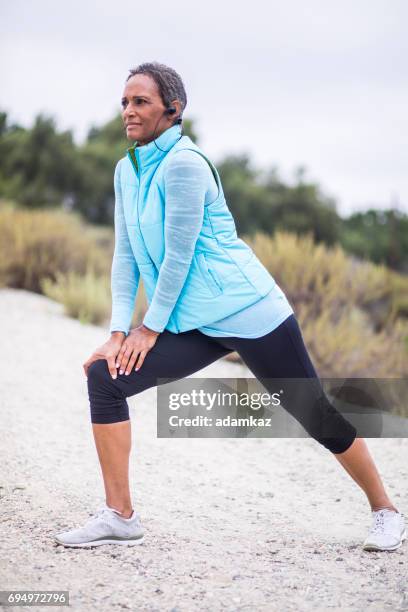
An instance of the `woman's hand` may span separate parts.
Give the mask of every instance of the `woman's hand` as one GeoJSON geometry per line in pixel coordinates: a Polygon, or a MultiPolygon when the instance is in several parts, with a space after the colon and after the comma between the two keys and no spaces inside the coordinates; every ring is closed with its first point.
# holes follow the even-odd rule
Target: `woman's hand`
{"type": "Polygon", "coordinates": [[[151,348],[153,347],[160,333],[145,327],[143,324],[131,330],[126,338],[121,347],[116,362],[116,367],[119,368],[119,374],[124,374],[129,375],[136,362],[135,371],[139,370],[143,363],[146,355],[151,348]]]}
{"type": "Polygon", "coordinates": [[[99,359],[106,359],[109,371],[113,379],[117,377],[116,366],[116,359],[126,336],[123,332],[114,332],[109,340],[96,350],[83,365],[86,377],[88,376],[88,368],[93,362],[99,359]]]}

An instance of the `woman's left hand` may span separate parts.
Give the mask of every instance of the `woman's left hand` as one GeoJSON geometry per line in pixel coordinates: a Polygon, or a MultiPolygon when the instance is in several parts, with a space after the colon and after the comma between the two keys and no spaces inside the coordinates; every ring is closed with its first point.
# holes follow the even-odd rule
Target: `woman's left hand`
{"type": "Polygon", "coordinates": [[[143,363],[146,355],[150,349],[154,346],[160,333],[149,329],[142,324],[139,326],[131,330],[125,339],[117,356],[116,363],[116,367],[119,368],[119,374],[124,374],[129,375],[134,365],[136,364],[135,371],[139,370],[143,363]]]}

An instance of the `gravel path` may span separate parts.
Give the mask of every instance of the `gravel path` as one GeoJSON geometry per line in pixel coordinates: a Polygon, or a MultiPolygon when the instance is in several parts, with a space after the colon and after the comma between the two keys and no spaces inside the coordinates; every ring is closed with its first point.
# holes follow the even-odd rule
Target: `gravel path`
{"type": "MultiPolygon", "coordinates": [[[[131,479],[134,505],[140,513],[146,531],[145,540],[139,547],[104,546],[93,549],[66,549],[53,543],[53,533],[81,525],[104,499],[101,475],[92,436],[86,382],[81,363],[107,338],[107,331],[63,316],[62,306],[47,298],[21,290],[0,289],[0,313],[2,324],[1,408],[3,431],[0,458],[1,545],[0,589],[69,589],[72,610],[119,610],[187,612],[198,610],[256,611],[408,610],[408,579],[407,540],[397,552],[368,553],[360,548],[372,518],[365,496],[329,452],[311,439],[156,439],[156,388],[130,398],[133,441],[131,479]]],[[[396,506],[408,515],[408,439],[367,439],[396,506]]],[[[243,365],[220,360],[194,376],[240,377],[252,375],[243,365]]]]}

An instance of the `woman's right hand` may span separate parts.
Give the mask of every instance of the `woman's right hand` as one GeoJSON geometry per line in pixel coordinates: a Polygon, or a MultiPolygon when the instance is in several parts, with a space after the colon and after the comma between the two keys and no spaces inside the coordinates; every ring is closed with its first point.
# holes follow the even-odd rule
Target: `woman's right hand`
{"type": "Polygon", "coordinates": [[[109,371],[113,379],[117,378],[116,358],[126,337],[123,332],[113,332],[109,340],[99,347],[94,352],[83,365],[85,376],[88,377],[88,368],[93,362],[99,359],[106,359],[109,371]]]}

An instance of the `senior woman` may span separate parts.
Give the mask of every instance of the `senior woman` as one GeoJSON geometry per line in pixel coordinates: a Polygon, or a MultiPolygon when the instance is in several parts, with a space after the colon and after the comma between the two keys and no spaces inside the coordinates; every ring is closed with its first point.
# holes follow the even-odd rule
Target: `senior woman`
{"type": "Polygon", "coordinates": [[[131,444],[131,426],[126,398],[157,385],[157,379],[181,379],[236,350],[251,371],[268,389],[268,379],[310,378],[315,381],[313,398],[295,393],[295,385],[289,385],[285,408],[298,420],[309,434],[335,457],[365,493],[372,512],[372,525],[363,545],[364,550],[396,550],[405,538],[404,516],[390,500],[364,440],[356,437],[356,430],[328,401],[306,348],[294,311],[282,290],[248,245],[237,236],[234,220],[225,200],[220,177],[214,165],[181,128],[187,98],[182,80],[175,70],[162,63],[143,63],[129,72],[122,95],[122,116],[128,140],[135,142],[116,166],[114,178],[115,194],[115,248],[112,265],[112,314],[109,339],[85,361],[93,433],[104,480],[105,502],[83,526],[55,535],[56,542],[66,546],[87,547],[110,543],[130,545],[140,543],[144,536],[139,514],[133,509],[128,479],[131,444]],[[141,324],[129,330],[141,276],[150,305],[141,324]],[[321,435],[324,421],[326,437],[321,435]]]}

